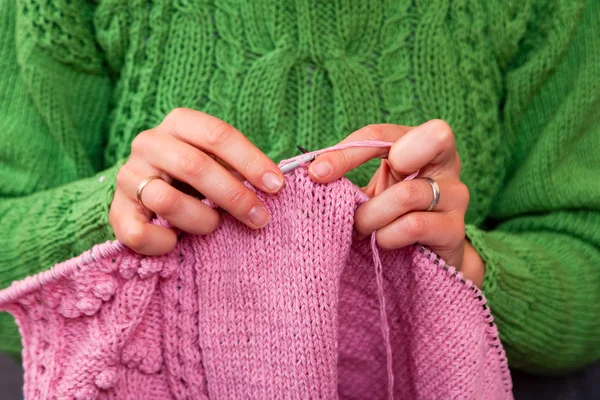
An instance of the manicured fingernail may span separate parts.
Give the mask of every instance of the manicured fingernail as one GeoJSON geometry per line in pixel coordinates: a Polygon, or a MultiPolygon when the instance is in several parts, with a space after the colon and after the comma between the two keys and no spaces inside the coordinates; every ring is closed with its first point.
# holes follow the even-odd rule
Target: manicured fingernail
{"type": "Polygon", "coordinates": [[[280,176],[273,172],[268,171],[264,174],[262,178],[262,182],[265,188],[272,192],[276,192],[280,190],[283,185],[283,180],[280,176]]]}
{"type": "Polygon", "coordinates": [[[310,169],[314,176],[320,179],[322,179],[328,176],[331,172],[332,168],[330,163],[325,161],[321,162],[318,162],[311,164],[310,169]]]}
{"type": "Polygon", "coordinates": [[[270,214],[264,206],[254,206],[250,211],[248,215],[249,220],[255,225],[260,228],[268,224],[270,218],[270,214]]]}

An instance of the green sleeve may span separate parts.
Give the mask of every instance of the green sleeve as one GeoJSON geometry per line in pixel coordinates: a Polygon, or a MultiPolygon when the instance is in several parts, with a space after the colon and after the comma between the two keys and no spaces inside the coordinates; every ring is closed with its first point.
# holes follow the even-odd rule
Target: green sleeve
{"type": "MultiPolygon", "coordinates": [[[[45,6],[32,6],[27,1],[7,0],[0,6],[0,287],[6,287],[14,280],[21,279],[78,254],[96,244],[114,237],[108,221],[108,211],[114,191],[116,172],[123,159],[115,166],[103,166],[104,133],[112,88],[112,82],[104,71],[103,61],[94,44],[93,31],[89,22],[91,11],[75,1],[66,3],[59,13],[45,6]]],[[[3,312],[0,316],[0,350],[15,356],[20,352],[20,339],[11,316],[3,312]]]]}
{"type": "Polygon", "coordinates": [[[543,41],[525,44],[530,50],[507,71],[506,100],[504,111],[505,132],[514,152],[504,188],[495,200],[492,212],[484,227],[467,226],[467,235],[486,263],[486,274],[482,289],[488,300],[512,367],[538,373],[557,373],[578,368],[600,357],[600,159],[600,2],[589,1],[585,9],[571,10],[578,18],[569,19],[568,12],[557,12],[553,22],[559,34],[553,33],[549,27],[543,41]]]}

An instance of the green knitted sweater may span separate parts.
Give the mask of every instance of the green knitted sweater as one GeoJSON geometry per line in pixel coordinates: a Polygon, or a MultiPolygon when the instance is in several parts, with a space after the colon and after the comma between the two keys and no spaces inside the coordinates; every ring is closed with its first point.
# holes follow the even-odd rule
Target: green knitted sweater
{"type": "MultiPolygon", "coordinates": [[[[276,161],[294,155],[296,142],[312,150],[333,144],[364,125],[382,122],[415,125],[436,117],[446,120],[454,130],[463,166],[462,179],[472,191],[467,218],[467,235],[488,265],[483,286],[513,368],[550,373],[576,368],[600,357],[600,118],[600,2],[565,0],[456,0],[400,1],[169,0],[5,0],[0,8],[0,285],[34,274],[114,236],[107,218],[118,168],[126,160],[134,135],[157,124],[175,107],[197,108],[233,124],[276,161]]],[[[16,355],[20,350],[19,335],[10,315],[0,314],[0,349],[16,355]]],[[[375,167],[371,164],[348,174],[355,182],[365,184],[375,167]]]]}

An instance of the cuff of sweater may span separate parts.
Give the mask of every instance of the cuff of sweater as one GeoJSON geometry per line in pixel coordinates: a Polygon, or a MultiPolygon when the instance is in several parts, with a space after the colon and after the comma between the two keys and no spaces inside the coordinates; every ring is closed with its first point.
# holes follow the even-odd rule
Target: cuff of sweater
{"type": "Polygon", "coordinates": [[[587,317],[579,320],[575,317],[594,313],[595,292],[593,287],[588,291],[573,290],[582,286],[577,283],[582,279],[595,279],[593,273],[585,272],[595,267],[587,264],[590,260],[572,256],[577,248],[573,248],[567,237],[543,232],[517,233],[498,230],[484,231],[472,226],[466,226],[467,236],[486,264],[486,273],[482,287],[495,320],[511,367],[539,373],[559,373],[577,368],[596,358],[597,348],[592,338],[597,330],[596,319],[587,317]]]}
{"type": "Polygon", "coordinates": [[[527,258],[516,257],[514,247],[508,242],[502,239],[503,232],[486,232],[472,225],[466,225],[466,235],[484,262],[486,270],[484,280],[481,288],[487,300],[491,310],[500,330],[500,334],[505,337],[517,332],[524,332],[523,326],[528,325],[528,318],[533,300],[532,296],[527,290],[528,284],[534,280],[534,276],[527,262],[527,258]]]}
{"type": "Polygon", "coordinates": [[[95,244],[114,239],[114,233],[108,219],[109,210],[115,190],[117,171],[126,160],[122,160],[115,165],[91,177],[72,182],[59,187],[36,193],[18,200],[27,210],[11,216],[13,229],[4,252],[0,251],[0,258],[5,266],[11,266],[2,270],[0,282],[3,288],[12,282],[47,269],[55,264],[80,254],[95,244]]]}
{"type": "Polygon", "coordinates": [[[62,237],[56,239],[65,244],[68,254],[63,256],[58,260],[51,260],[52,264],[80,254],[89,249],[95,244],[114,239],[114,233],[109,222],[109,212],[116,186],[116,174],[126,160],[120,160],[117,164],[88,178],[67,185],[61,193],[63,201],[59,202],[61,206],[54,209],[47,220],[47,230],[62,237]]]}
{"type": "Polygon", "coordinates": [[[94,245],[109,240],[114,240],[115,236],[109,221],[109,212],[116,187],[116,175],[121,166],[125,163],[126,159],[122,159],[113,166],[87,179],[78,182],[65,191],[65,195],[71,198],[69,214],[65,216],[67,221],[66,225],[73,230],[72,256],[76,256],[89,249],[94,245]]]}

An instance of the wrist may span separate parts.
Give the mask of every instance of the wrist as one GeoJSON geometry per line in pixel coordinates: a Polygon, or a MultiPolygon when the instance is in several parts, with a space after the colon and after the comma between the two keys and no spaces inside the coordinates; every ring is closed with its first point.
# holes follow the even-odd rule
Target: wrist
{"type": "Polygon", "coordinates": [[[463,256],[463,260],[461,266],[461,271],[464,277],[472,281],[477,287],[481,287],[483,283],[484,278],[485,274],[485,264],[483,260],[479,255],[476,250],[469,241],[465,238],[465,246],[463,256]]]}

